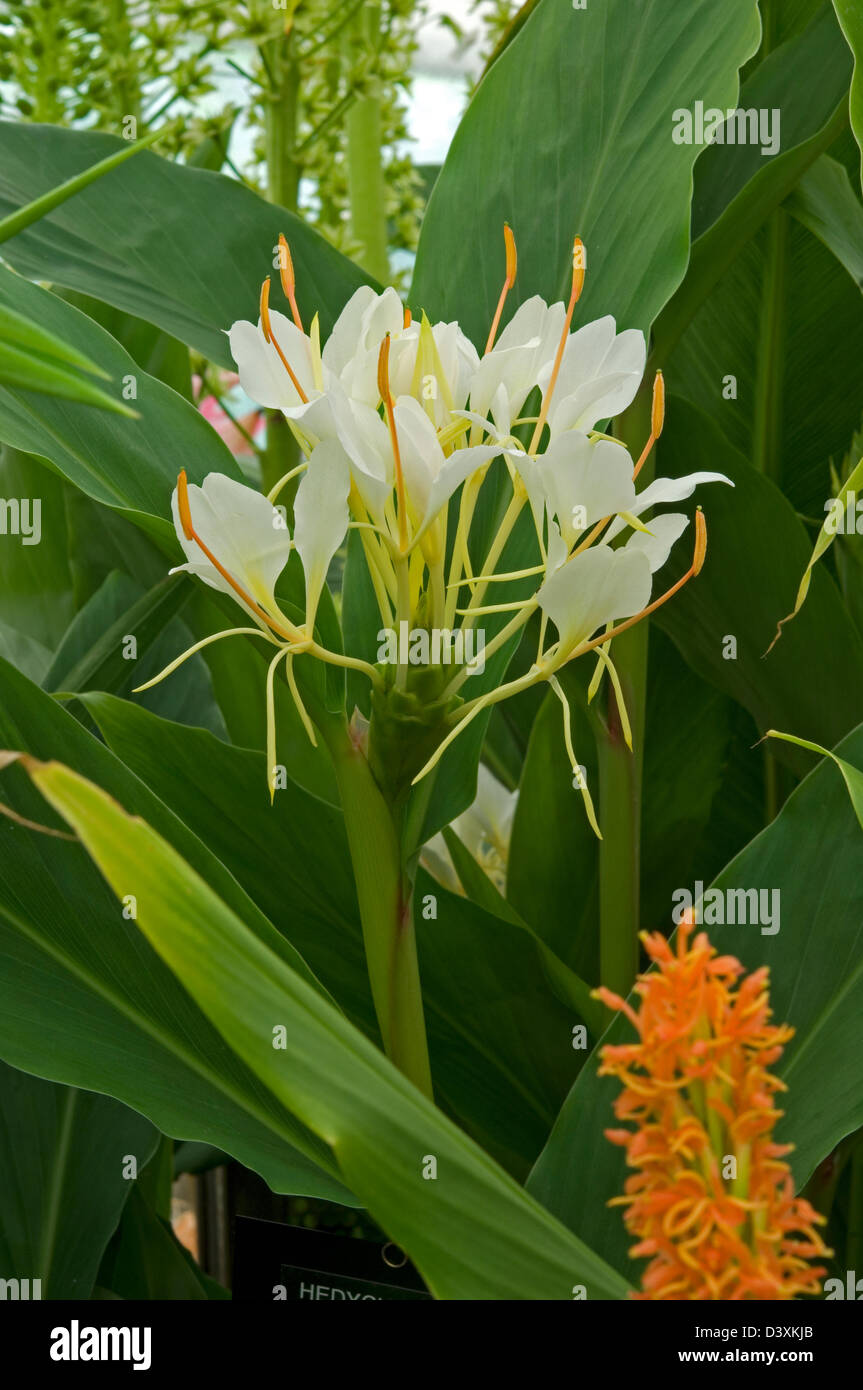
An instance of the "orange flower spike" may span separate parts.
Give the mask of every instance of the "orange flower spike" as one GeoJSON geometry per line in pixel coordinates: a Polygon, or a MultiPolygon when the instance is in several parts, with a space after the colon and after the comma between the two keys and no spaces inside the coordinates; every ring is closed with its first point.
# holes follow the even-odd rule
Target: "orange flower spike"
{"type": "Polygon", "coordinates": [[[515,239],[509,224],[504,223],[504,234],[506,258],[506,271],[505,278],[493,319],[485,349],[485,355],[491,352],[495,341],[506,299],[515,282],[517,270],[517,253],[515,239]]]}
{"type": "Polygon", "coordinates": [[[294,322],[299,331],[303,332],[303,326],[296,299],[295,287],[296,283],[293,263],[289,245],[284,235],[280,234],[278,239],[279,251],[279,262],[280,274],[283,291],[290,305],[294,322]]]}
{"type": "Polygon", "coordinates": [[[260,313],[261,325],[265,341],[274,347],[279,358],[288,373],[294,387],[303,403],[308,403],[308,398],[289,363],[273,332],[269,311],[269,302],[270,280],[268,276],[262,284],[260,300],[260,313]]]}
{"type": "Polygon", "coordinates": [[[378,388],[387,416],[393,454],[396,485],[400,551],[403,555],[407,553],[408,546],[407,533],[407,507],[403,472],[397,431],[394,413],[394,403],[390,388],[389,375],[389,362],[390,336],[388,333],[381,343],[378,364],[378,388]]]}
{"type": "MultiPolygon", "coordinates": [[[[793,1030],[770,1024],[766,968],[746,975],[736,958],[717,955],[703,931],[691,942],[694,923],[689,913],[681,923],[674,948],[656,933],[641,939],[657,968],[639,977],[638,1043],[602,1048],[601,1074],[617,1076],[624,1088],[615,1103],[616,1117],[636,1128],[606,1130],[608,1140],[626,1149],[630,1173],[623,1196],[609,1204],[624,1206],[626,1227],[637,1242],[630,1254],[649,1259],[642,1281],[641,1299],[705,1300],[788,1299],[817,1292],[825,1268],[808,1262],[828,1254],[816,1228],[824,1221],[806,1200],[795,1197],[790,1170],[784,1160],[789,1146],[777,1145],[770,1136],[780,1114],[772,1100],[783,1085],[765,1069],[777,1059],[793,1030]]],[[[619,1008],[626,1003],[605,990],[596,992],[609,1007],[619,1008]]]]}

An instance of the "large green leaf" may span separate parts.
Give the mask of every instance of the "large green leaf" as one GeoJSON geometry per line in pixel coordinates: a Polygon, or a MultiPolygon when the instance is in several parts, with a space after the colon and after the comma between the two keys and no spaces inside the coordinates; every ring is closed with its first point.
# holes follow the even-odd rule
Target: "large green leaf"
{"type": "Polygon", "coordinates": [[[70,401],[61,401],[10,388],[0,388],[0,440],[47,459],[53,467],[93,499],[126,512],[158,538],[173,544],[173,528],[169,520],[171,492],[180,468],[185,467],[191,481],[199,482],[213,470],[240,480],[242,476],[229,451],[216,432],[188,402],[153,377],[149,377],[105,331],[63,300],[5,269],[0,269],[0,302],[20,310],[87,354],[117,381],[132,377],[136,386],[135,406],[141,418],[131,421],[70,401]]]}
{"type": "MultiPolygon", "coordinates": [[[[863,152],[863,0],[832,0],[844,33],[854,55],[854,71],[851,89],[851,100],[850,104],[851,122],[858,144],[863,152]]],[[[863,184],[863,162],[861,162],[861,184],[863,184]]]]}
{"type": "Polygon", "coordinates": [[[124,1209],[118,1230],[106,1253],[99,1271],[99,1287],[118,1298],[136,1300],[204,1301],[210,1298],[229,1299],[228,1291],[204,1274],[188,1252],[183,1248],[167,1222],[150,1208],[139,1191],[134,1191],[124,1209]]]}
{"type": "Polygon", "coordinates": [[[788,203],[788,210],[822,241],[845,268],[858,287],[863,290],[863,206],[852,186],[847,169],[837,161],[825,155],[814,164],[801,181],[788,203]]]}
{"type": "MultiPolygon", "coordinates": [[[[54,1080],[116,1096],[146,1114],[162,1131],[175,1137],[211,1142],[261,1173],[274,1189],[352,1200],[334,1175],[327,1151],[272,1098],[233,1054],[136,931],[79,847],[2,819],[0,833],[0,1056],[13,1065],[54,1080]]],[[[58,754],[84,774],[96,777],[132,810],[159,827],[249,927],[316,987],[317,983],[296,951],[272,926],[206,846],[98,741],[51,699],[5,663],[0,663],[0,747],[46,756],[58,754]]],[[[44,805],[14,766],[3,773],[1,800],[30,821],[43,822],[44,805]]]]}
{"type": "MultiPolygon", "coordinates": [[[[713,885],[721,890],[755,888],[779,895],[779,931],[764,935],[759,925],[710,926],[706,929],[719,952],[737,956],[749,970],[769,965],[771,1005],[776,1022],[789,1022],[797,1030],[776,1070],[789,1087],[781,1103],[786,1113],[777,1128],[777,1139],[796,1145],[790,1159],[798,1188],[840,1139],[863,1123],[863,1051],[860,1046],[860,1020],[863,1009],[863,961],[860,924],[863,919],[863,836],[839,771],[827,760],[818,765],[789,799],[777,819],[723,870],[713,885]]],[[[605,1202],[622,1190],[625,1173],[623,1153],[604,1138],[603,1129],[613,1124],[612,1104],[620,1085],[611,1078],[597,1079],[595,1055],[577,1080],[529,1183],[529,1188],[584,1239],[632,1277],[626,1258],[627,1239],[619,1215],[608,1212],[605,1202]]],[[[863,763],[863,729],[857,729],[838,749],[857,768],[863,763]]],[[[604,1040],[619,1043],[631,1035],[630,1024],[618,1017],[604,1040]]]]}
{"type": "Polygon", "coordinates": [[[139,927],[235,1050],[268,1087],[327,1143],[345,1178],[389,1234],[409,1254],[438,1298],[569,1299],[576,1284],[585,1284],[589,1297],[621,1297],[626,1287],[585,1245],[570,1235],[434,1107],[357,1030],[249,930],[166,842],[143,821],[131,818],[100,789],[59,763],[29,764],[31,779],[75,830],[118,895],[133,884],[139,901],[139,927]],[[432,1158],[437,1177],[422,1177],[432,1158]]]}
{"type": "MultiPolygon", "coordinates": [[[[660,449],[659,471],[674,477],[698,468],[719,470],[731,478],[736,486],[713,485],[702,494],[708,537],[707,559],[701,574],[659,612],[657,620],[672,637],[692,667],[749,709],[761,731],[768,727],[789,729],[830,747],[858,721],[863,680],[863,645],[831,578],[821,570],[814,577],[806,606],[766,657],[777,623],[790,609],[812,549],[806,531],[777,487],[754,469],[729,445],[711,419],[678,397],[672,398],[660,449]],[[812,679],[801,679],[802,672],[815,673],[812,679]]],[[[686,556],[672,557],[669,583],[685,565],[686,556]]]]}
{"type": "Polygon", "coordinates": [[[806,227],[780,209],[776,224],[764,229],[749,244],[698,311],[667,365],[668,386],[708,412],[736,448],[783,488],[793,505],[807,518],[823,519],[825,502],[831,495],[829,460],[842,458],[861,416],[858,362],[863,355],[863,297],[838,258],[806,227]],[[735,398],[728,399],[728,377],[734,377],[735,398]]]}
{"type": "Polygon", "coordinates": [[[686,268],[693,166],[700,148],[672,142],[672,112],[701,100],[708,106],[733,107],[738,92],[737,70],[759,45],[759,18],[754,0],[691,0],[685,5],[670,5],[659,0],[608,0],[575,10],[569,0],[542,0],[483,80],[454,139],[425,216],[410,302],[437,318],[457,317],[474,342],[484,343],[504,275],[502,226],[510,221],[519,245],[519,273],[514,297],[522,301],[537,292],[550,301],[568,295],[573,235],[581,235],[587,247],[587,278],[579,312],[580,322],[611,312],[622,326],[647,328],[679,284],[686,268]]]}
{"type": "MultiPolygon", "coordinates": [[[[307,322],[319,310],[324,335],[351,294],[367,277],[292,213],[267,203],[234,179],[203,170],[184,167],[144,151],[3,245],[5,258],[22,274],[79,290],[160,327],[222,366],[233,366],[225,333],[235,319],[256,319],[261,282],[273,272],[274,251],[281,231],[290,241],[297,278],[297,296],[307,322]]],[[[0,127],[0,218],[124,145],[116,137],[34,124],[1,122],[0,127]]]]}
{"type": "Polygon", "coordinates": [[[19,508],[27,507],[26,518],[19,509],[17,523],[20,534],[13,534],[11,521],[7,521],[7,533],[0,544],[0,655],[13,661],[31,677],[40,681],[50,664],[52,654],[74,612],[70,560],[67,543],[64,483],[37,459],[6,447],[0,455],[0,497],[17,500],[19,508]],[[34,525],[38,509],[38,544],[33,543],[37,536],[34,525]]]}
{"type": "MultiPolygon", "coordinates": [[[[294,945],[357,1026],[376,1041],[379,1036],[372,1005],[347,841],[341,813],[288,781],[270,806],[262,755],[221,744],[206,733],[165,721],[110,695],[89,694],[84,701],[112,750],[209,846],[267,916],[294,945]]],[[[514,1169],[524,1171],[543,1143],[578,1061],[571,1048],[571,1031],[581,1017],[571,995],[560,996],[553,984],[554,961],[546,962],[541,946],[524,927],[503,923],[475,905],[443,891],[422,875],[416,891],[416,932],[433,1073],[438,1097],[462,1122],[479,1130],[514,1169]],[[429,892],[437,898],[437,918],[424,918],[421,905],[429,892]]]]}
{"type": "Polygon", "coordinates": [[[740,96],[740,109],[778,113],[779,152],[763,157],[760,144],[744,145],[722,143],[709,148],[697,165],[693,209],[693,247],[686,277],[656,323],[655,355],[662,366],[698,308],[815,161],[837,139],[847,123],[848,57],[830,9],[825,5],[805,32],[780,47],[758,66],[745,83],[740,96]],[[809,78],[814,66],[819,70],[819,81],[814,88],[809,78]]]}
{"type": "Polygon", "coordinates": [[[158,1143],[159,1133],[145,1118],[112,1099],[42,1080],[0,1062],[0,1171],[3,1183],[0,1204],[0,1263],[5,1277],[40,1279],[42,1299],[84,1299],[89,1298],[102,1256],[134,1185],[133,1176],[144,1167],[158,1143]],[[130,1176],[130,1157],[137,1165],[130,1176]]]}

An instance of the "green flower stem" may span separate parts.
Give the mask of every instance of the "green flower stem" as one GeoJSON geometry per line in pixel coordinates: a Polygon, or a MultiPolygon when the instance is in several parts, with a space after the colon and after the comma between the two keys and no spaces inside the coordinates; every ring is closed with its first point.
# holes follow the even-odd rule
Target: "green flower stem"
{"type": "MultiPolygon", "coordinates": [[[[600,820],[603,836],[599,850],[600,942],[600,978],[603,985],[625,998],[632,986],[638,969],[638,935],[640,924],[640,871],[641,813],[648,646],[648,623],[645,619],[614,641],[613,656],[632,727],[633,751],[624,742],[616,699],[610,680],[605,682],[605,717],[599,720],[598,744],[600,820]]],[[[635,401],[622,418],[621,436],[636,458],[649,435],[653,375],[648,371],[635,401]]],[[[638,482],[645,487],[653,475],[653,457],[645,463],[638,482]]]]}
{"type": "Polygon", "coordinates": [[[354,745],[343,724],[326,724],[321,728],[334,762],[360,908],[367,964],[375,1008],[387,1057],[430,1099],[433,1095],[413,920],[411,883],[404,866],[400,834],[393,816],[373,776],[365,755],[354,745]]]}
{"type": "Polygon", "coordinates": [[[268,73],[272,74],[272,82],[265,99],[265,139],[268,201],[293,211],[297,210],[300,170],[295,157],[298,118],[299,74],[293,51],[293,32],[268,41],[260,51],[268,73]]]}
{"type": "MultiPolygon", "coordinates": [[[[381,283],[387,283],[390,275],[387,241],[386,195],[382,151],[382,116],[380,99],[374,95],[365,92],[352,103],[346,114],[346,165],[351,231],[360,248],[355,258],[362,268],[381,283]]],[[[374,50],[380,26],[380,5],[365,4],[348,30],[348,45],[374,50]]]]}
{"type": "MultiPolygon", "coordinates": [[[[272,78],[265,97],[265,143],[268,201],[296,213],[301,169],[295,157],[298,120],[299,72],[294,53],[293,32],[289,32],[262,45],[261,56],[265,70],[272,78]]],[[[278,411],[268,411],[267,416],[266,439],[260,461],[262,488],[267,493],[299,458],[299,452],[287,421],[278,411]]],[[[279,501],[287,508],[289,524],[293,515],[293,502],[299,480],[294,480],[279,501]]]]}

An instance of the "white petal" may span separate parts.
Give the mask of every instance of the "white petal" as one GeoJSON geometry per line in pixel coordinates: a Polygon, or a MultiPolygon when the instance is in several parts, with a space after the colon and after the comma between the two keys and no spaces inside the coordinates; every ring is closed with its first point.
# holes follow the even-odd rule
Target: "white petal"
{"type": "MultiPolygon", "coordinates": [[[[301,404],[301,399],[273,344],[266,341],[262,327],[247,321],[238,321],[232,325],[228,335],[231,352],[237,365],[242,388],[257,404],[269,408],[285,409],[301,404]]],[[[315,391],[309,339],[298,330],[292,321],[275,310],[270,315],[272,331],[304,392],[308,397],[315,391]]]]}
{"type": "Polygon", "coordinates": [[[539,604],[554,623],[559,633],[563,652],[569,652],[610,621],[632,616],[648,605],[651,587],[650,563],[644,553],[625,549],[613,551],[604,545],[588,550],[568,561],[547,580],[537,594],[539,604]]]}
{"type": "Polygon", "coordinates": [[[683,533],[689,524],[689,519],[685,514],[677,513],[660,514],[649,522],[650,534],[635,531],[623,547],[629,551],[640,551],[647,555],[652,574],[665,564],[674,544],[683,533]]]}
{"type": "Polygon", "coordinates": [[[603,518],[632,508],[636,496],[632,478],[632,462],[628,451],[620,445],[604,440],[593,442],[577,431],[570,431],[553,440],[548,450],[538,458],[538,469],[550,510],[557,516],[563,537],[571,548],[584,530],[603,518]]]}
{"type": "MultiPolygon", "coordinates": [[[[574,426],[581,429],[590,429],[600,420],[615,415],[631,403],[643,375],[646,357],[646,344],[643,334],[637,330],[625,330],[618,334],[613,316],[607,316],[582,326],[567,341],[548,416],[551,433],[574,426]]],[[[553,368],[553,359],[546,363],[539,377],[540,388],[546,393],[553,368]]]]}
{"type": "MultiPolygon", "coordinates": [[[[275,585],[290,556],[290,536],[281,514],[261,493],[220,473],[210,473],[201,487],[189,484],[188,491],[192,522],[202,541],[238,584],[269,613],[278,612],[274,595],[275,585]]],[[[226,593],[241,603],[235,592],[194,541],[186,538],[180,521],[176,489],[172,498],[174,525],[192,572],[198,574],[209,586],[226,593]]]]}
{"type": "Polygon", "coordinates": [[[350,484],[349,458],[338,440],[327,440],[313,450],[298,488],[295,503],[294,541],[304,567],[306,583],[306,620],[311,630],[330,562],[344,539],[350,518],[347,500],[350,484]]]}
{"type": "MultiPolygon", "coordinates": [[[[628,509],[634,515],[639,516],[652,506],[669,502],[678,502],[689,498],[698,486],[705,483],[722,482],[734,487],[730,479],[720,473],[705,471],[699,471],[676,479],[668,478],[657,478],[637,495],[634,505],[628,509]]],[[[606,539],[611,540],[625,528],[626,522],[618,519],[610,526],[606,539]]]]}
{"type": "Polygon", "coordinates": [[[470,400],[472,410],[484,416],[494,407],[495,423],[503,433],[509,432],[528,395],[538,381],[540,371],[549,356],[553,355],[563,328],[566,312],[560,303],[549,307],[536,295],[520,307],[500,336],[492,351],[481,359],[471,387],[470,400]]]}
{"type": "Polygon", "coordinates": [[[357,350],[359,344],[363,320],[378,296],[370,286],[364,285],[356,290],[341,312],[323,349],[322,356],[323,364],[339,376],[357,350]]]}

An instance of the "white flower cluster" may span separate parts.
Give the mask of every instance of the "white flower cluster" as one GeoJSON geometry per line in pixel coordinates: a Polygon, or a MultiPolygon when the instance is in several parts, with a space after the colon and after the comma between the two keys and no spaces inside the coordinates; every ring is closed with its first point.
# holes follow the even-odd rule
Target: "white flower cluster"
{"type": "MultiPolygon", "coordinates": [[[[303,461],[281,479],[267,496],[215,473],[199,488],[180,482],[174,496],[174,519],[189,571],[235,598],[263,634],[280,648],[272,666],[285,656],[293,691],[290,659],[301,652],[359,667],[375,682],[381,674],[368,664],[323,650],[314,639],[315,618],[330,563],[352,526],[359,530],[384,627],[420,618],[424,627],[469,628],[484,614],[512,611],[514,615],[486,648],[487,657],[540,609],[542,634],[536,661],[527,675],[462,707],[436,757],[478,709],[538,679],[548,679],[564,699],[553,673],[565,662],[593,648],[614,678],[608,647],[616,628],[651,610],[652,578],[689,522],[679,511],[640,520],[649,508],[686,499],[699,483],[729,480],[708,471],[655,480],[638,493],[635,480],[662,427],[664,388],[657,377],[651,435],[637,463],[621,443],[596,429],[632,403],[645,371],[646,344],[639,330],[617,332],[614,318],[605,317],[570,331],[584,276],[583,246],[576,241],[569,305],[530,297],[497,335],[505,300],[515,281],[515,245],[506,228],[506,278],[484,353],[481,357],[457,324],[413,320],[394,290],[359,289],[346,305],[322,348],[317,315],[306,332],[299,313],[289,252],[283,240],[282,280],[292,317],[269,309],[269,280],[264,282],[258,322],[235,322],[228,336],[243,388],[259,405],[283,412],[298,442],[303,461]],[[480,490],[495,459],[502,459],[511,479],[512,499],[478,573],[472,571],[468,544],[480,490]],[[291,624],[279,608],[274,589],[294,547],[302,562],[306,585],[304,625],[291,624]],[[540,563],[528,570],[500,571],[501,555],[526,504],[532,515],[540,563]],[[533,597],[508,604],[485,604],[488,586],[500,580],[536,576],[533,597]],[[299,472],[292,538],[275,503],[283,487],[299,472]],[[520,414],[535,390],[541,403],[536,417],[520,414]],[[456,514],[449,504],[461,489],[456,514]],[[446,535],[457,513],[455,534],[446,535]],[[547,638],[548,619],[557,635],[547,638]]],[[[701,513],[691,574],[697,573],[705,552],[701,513]]],[[[449,684],[453,696],[465,679],[462,671],[449,684]]],[[[405,686],[409,672],[398,669],[395,684],[405,686]]]]}

